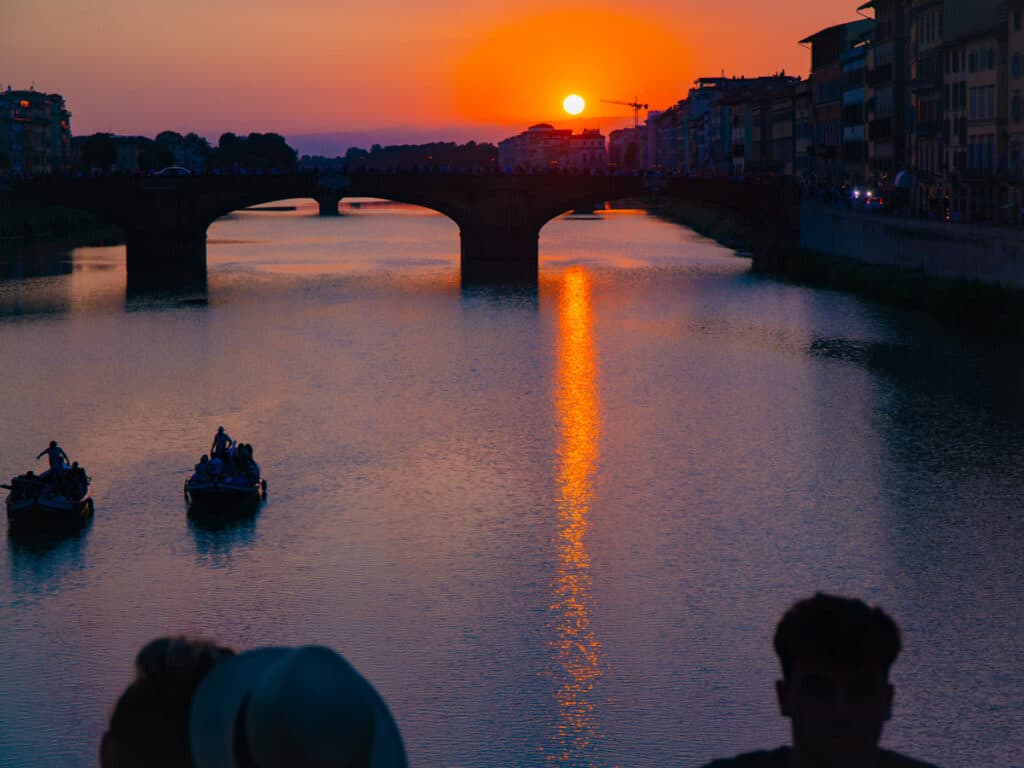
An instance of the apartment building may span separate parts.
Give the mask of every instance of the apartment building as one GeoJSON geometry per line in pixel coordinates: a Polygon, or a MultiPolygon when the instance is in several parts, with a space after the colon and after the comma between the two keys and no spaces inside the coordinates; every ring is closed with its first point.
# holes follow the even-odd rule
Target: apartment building
{"type": "Polygon", "coordinates": [[[541,123],[530,127],[525,132],[501,141],[498,146],[498,162],[500,170],[505,173],[556,171],[564,170],[577,172],[588,171],[606,171],[608,164],[608,155],[604,136],[596,129],[583,131],[574,135],[571,129],[555,129],[551,124],[541,123]]]}
{"type": "Polygon", "coordinates": [[[1024,106],[1021,101],[1024,90],[1024,0],[1009,0],[1007,11],[1007,49],[1008,73],[1006,79],[1008,112],[1007,117],[1007,171],[1006,178],[1008,186],[1007,217],[1013,223],[1019,224],[1024,223],[1024,106]]]}
{"type": "Polygon", "coordinates": [[[940,218],[944,214],[946,151],[947,133],[945,129],[944,110],[950,103],[952,92],[944,83],[943,49],[944,39],[942,0],[911,0],[910,13],[910,36],[911,46],[910,69],[910,87],[913,121],[909,137],[911,165],[914,173],[914,206],[919,214],[940,218]]]}
{"type": "Polygon", "coordinates": [[[8,171],[15,174],[46,174],[64,172],[71,168],[71,139],[70,122],[71,116],[61,95],[40,92],[33,90],[14,90],[8,86],[6,91],[0,92],[0,171],[8,171]]]}
{"type": "Polygon", "coordinates": [[[804,38],[799,43],[809,46],[811,51],[810,85],[811,105],[810,173],[816,183],[829,187],[838,186],[844,181],[843,154],[843,73],[844,59],[854,47],[862,46],[872,33],[874,23],[869,19],[862,19],[828,27],[804,38]]]}
{"type": "Polygon", "coordinates": [[[1010,195],[1007,182],[1008,160],[1007,111],[1010,99],[1007,47],[1008,41],[1007,6],[1000,0],[975,0],[969,5],[963,2],[946,2],[943,6],[943,51],[944,93],[950,93],[944,117],[948,130],[944,128],[946,166],[944,190],[952,216],[972,221],[995,223],[1005,219],[1004,207],[1010,195]]]}

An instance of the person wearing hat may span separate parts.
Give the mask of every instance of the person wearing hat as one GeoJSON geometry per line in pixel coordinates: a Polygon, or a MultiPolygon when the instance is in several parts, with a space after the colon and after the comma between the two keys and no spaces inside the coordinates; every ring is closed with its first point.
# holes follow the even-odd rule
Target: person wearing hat
{"type": "Polygon", "coordinates": [[[164,637],[153,640],[141,649],[135,660],[136,677],[118,699],[100,746],[99,768],[385,768],[407,768],[402,739],[388,709],[374,688],[336,652],[325,647],[261,648],[238,654],[215,643],[183,637],[164,637]]]}
{"type": "Polygon", "coordinates": [[[211,642],[181,636],[157,638],[145,645],[135,658],[135,678],[118,698],[101,741],[99,753],[99,768],[192,768],[188,740],[189,708],[196,689],[201,681],[217,663],[234,654],[233,650],[211,642]]]}
{"type": "Polygon", "coordinates": [[[370,683],[336,652],[323,646],[304,646],[296,648],[276,647],[254,649],[226,659],[215,665],[200,683],[192,701],[189,716],[189,740],[194,768],[406,768],[407,760],[399,731],[384,701],[370,683]]]}

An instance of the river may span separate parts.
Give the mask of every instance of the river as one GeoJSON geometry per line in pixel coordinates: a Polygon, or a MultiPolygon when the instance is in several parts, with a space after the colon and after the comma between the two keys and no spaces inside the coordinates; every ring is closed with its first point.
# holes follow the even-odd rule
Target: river
{"type": "Polygon", "coordinates": [[[1021,351],[856,298],[754,275],[745,259],[684,228],[629,209],[560,218],[542,229],[537,290],[462,289],[458,275],[458,230],[450,220],[422,209],[347,200],[340,218],[318,218],[312,201],[294,201],[295,211],[240,211],[210,226],[206,290],[127,293],[123,245],[34,255],[29,278],[0,280],[0,401],[5,405],[0,476],[45,467],[32,458],[55,438],[92,476],[96,517],[80,535],[40,545],[10,538],[0,550],[0,765],[15,767],[94,765],[100,735],[141,644],[158,635],[189,633],[236,646],[321,643],[337,648],[378,687],[396,716],[413,766],[697,766],[712,758],[786,743],[789,731],[775,704],[772,632],[786,606],[819,590],[859,596],[890,611],[903,630],[904,650],[892,670],[897,702],[882,745],[949,767],[1024,766],[1024,389],[1021,351]],[[188,522],[181,484],[219,425],[254,449],[269,484],[268,500],[257,516],[218,530],[188,522]]]}

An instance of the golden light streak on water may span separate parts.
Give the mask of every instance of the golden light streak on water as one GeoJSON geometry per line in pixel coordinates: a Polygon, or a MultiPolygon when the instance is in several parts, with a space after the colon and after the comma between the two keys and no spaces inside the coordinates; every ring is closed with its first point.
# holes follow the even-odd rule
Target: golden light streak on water
{"type": "Polygon", "coordinates": [[[560,493],[558,498],[559,534],[557,541],[558,567],[552,583],[552,612],[554,616],[555,694],[560,716],[551,761],[574,765],[593,765],[597,755],[596,742],[599,735],[593,697],[594,685],[601,674],[599,642],[591,626],[592,597],[591,593],[590,558],[584,542],[589,523],[600,420],[591,314],[589,275],[583,268],[576,268],[565,273],[559,301],[558,370],[557,408],[561,425],[558,480],[560,493]]]}

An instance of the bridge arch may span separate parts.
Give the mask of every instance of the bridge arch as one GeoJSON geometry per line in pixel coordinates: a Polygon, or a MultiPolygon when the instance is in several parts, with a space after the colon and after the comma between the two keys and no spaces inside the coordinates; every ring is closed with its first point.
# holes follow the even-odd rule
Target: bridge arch
{"type": "Polygon", "coordinates": [[[370,197],[423,206],[449,217],[460,228],[462,281],[537,282],[539,230],[549,221],[567,211],[626,197],[644,197],[652,194],[680,197],[736,211],[754,224],[761,237],[755,244],[755,255],[794,243],[798,229],[798,200],[784,181],[772,186],[683,179],[629,176],[381,173],[364,172],[348,176],[290,175],[72,178],[51,177],[19,182],[14,192],[17,197],[93,211],[119,225],[126,234],[128,273],[166,269],[206,271],[206,230],[215,219],[239,209],[284,199],[370,197]]]}

